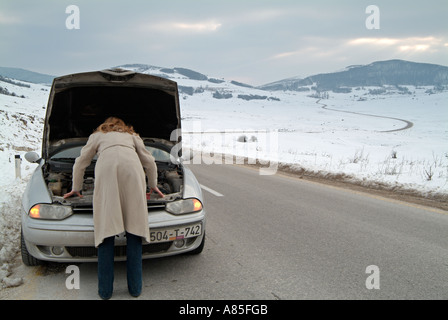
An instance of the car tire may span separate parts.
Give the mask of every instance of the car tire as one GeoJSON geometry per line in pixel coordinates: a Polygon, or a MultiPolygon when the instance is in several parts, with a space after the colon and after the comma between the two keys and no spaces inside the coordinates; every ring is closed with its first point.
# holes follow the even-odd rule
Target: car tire
{"type": "Polygon", "coordinates": [[[27,266],[38,266],[43,264],[43,261],[39,260],[34,257],[29,253],[24,240],[23,232],[21,232],[21,254],[23,263],[27,266]]]}
{"type": "Polygon", "coordinates": [[[203,251],[205,243],[205,232],[204,235],[200,245],[195,249],[187,253],[190,255],[195,255],[199,254],[203,251]]]}

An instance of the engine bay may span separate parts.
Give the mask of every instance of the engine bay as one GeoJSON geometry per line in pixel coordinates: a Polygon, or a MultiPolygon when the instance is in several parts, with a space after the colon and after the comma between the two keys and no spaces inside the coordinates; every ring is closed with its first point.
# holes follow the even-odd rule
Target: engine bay
{"type": "MultiPolygon", "coordinates": [[[[92,203],[94,190],[95,180],[94,171],[91,167],[85,172],[82,191],[81,189],[82,198],[74,197],[64,199],[63,195],[71,190],[72,186],[72,172],[68,170],[50,170],[52,166],[51,162],[45,171],[44,169],[44,177],[54,202],[75,205],[88,205],[92,203]]],[[[179,165],[164,163],[157,163],[158,173],[158,188],[165,196],[164,198],[160,198],[156,193],[149,194],[150,190],[147,185],[147,198],[148,202],[154,201],[161,202],[171,201],[181,197],[183,189],[183,174],[182,169],[179,165]]]]}

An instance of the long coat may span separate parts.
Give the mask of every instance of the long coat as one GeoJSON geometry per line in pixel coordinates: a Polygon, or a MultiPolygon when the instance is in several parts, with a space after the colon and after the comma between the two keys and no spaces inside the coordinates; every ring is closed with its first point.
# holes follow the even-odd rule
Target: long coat
{"type": "Polygon", "coordinates": [[[73,190],[78,191],[82,189],[84,173],[95,155],[99,154],[95,167],[95,182],[93,199],[94,233],[96,247],[103,242],[104,238],[116,235],[125,231],[142,237],[149,243],[149,229],[146,190],[145,171],[148,178],[148,186],[157,187],[157,168],[153,156],[146,149],[142,140],[139,136],[123,132],[110,132],[106,133],[96,132],[89,137],[86,145],[82,148],[80,156],[76,159],[73,168],[73,190]]]}

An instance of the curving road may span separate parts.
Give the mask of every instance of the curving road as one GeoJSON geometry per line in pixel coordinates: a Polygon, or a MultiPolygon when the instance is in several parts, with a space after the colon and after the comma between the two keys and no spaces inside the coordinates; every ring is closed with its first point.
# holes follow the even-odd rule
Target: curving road
{"type": "Polygon", "coordinates": [[[381,131],[377,131],[380,132],[393,132],[405,130],[412,128],[414,124],[410,121],[402,119],[391,117],[368,114],[349,111],[328,108],[326,104],[320,103],[320,98],[316,103],[321,105],[323,109],[328,110],[345,113],[347,113],[359,115],[372,117],[395,120],[403,122],[406,124],[404,127],[397,129],[381,131]]]}

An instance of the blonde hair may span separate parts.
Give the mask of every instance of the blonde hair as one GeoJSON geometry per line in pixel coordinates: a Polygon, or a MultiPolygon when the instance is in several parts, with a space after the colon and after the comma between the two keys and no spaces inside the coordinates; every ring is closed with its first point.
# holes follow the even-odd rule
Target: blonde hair
{"type": "Polygon", "coordinates": [[[114,131],[117,132],[125,132],[130,134],[137,135],[132,126],[130,126],[126,125],[124,121],[122,119],[115,117],[109,117],[99,126],[97,128],[94,132],[101,132],[105,133],[114,131]]]}

